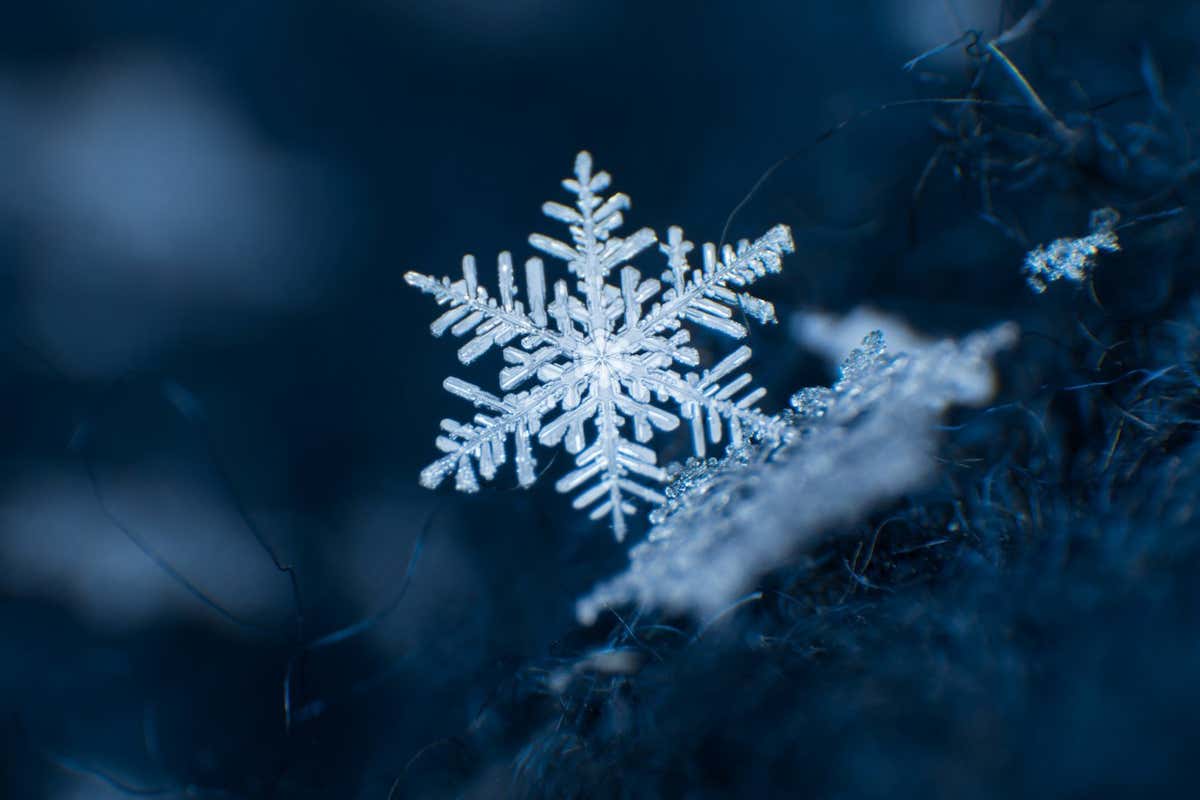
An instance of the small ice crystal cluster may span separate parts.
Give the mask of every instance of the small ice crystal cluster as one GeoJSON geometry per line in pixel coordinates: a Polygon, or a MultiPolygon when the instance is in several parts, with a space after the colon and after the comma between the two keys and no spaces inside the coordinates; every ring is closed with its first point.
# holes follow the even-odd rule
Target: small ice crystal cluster
{"type": "Polygon", "coordinates": [[[665,499],[655,487],[669,479],[648,445],[655,431],[671,431],[688,421],[696,456],[726,439],[735,450],[750,438],[779,438],[787,423],[755,408],[765,389],[750,388],[751,376],[739,371],[752,355],[749,347],[741,346],[708,370],[695,371],[701,360],[685,321],[738,340],[746,335],[741,314],[765,323],[776,320],[773,305],[740,289],[781,268],[781,256],[794,250],[789,228],[777,224],[758,239],[720,248],[705,243],[699,269],[688,260],[695,246],[674,226],[658,248],[667,263],[660,279],[646,278],[628,262],[660,240],[654,231],[644,227],[626,238],[615,235],[631,202],[623,193],[604,197],[611,176],[594,170],[590,154],[581,151],[576,158],[574,176],[563,181],[574,205],[546,202],[542,213],[568,227],[568,242],[535,233],[528,238],[531,247],[565,263],[565,275],[548,292],[543,261],[535,256],[524,263],[525,299],[519,301],[512,256],[504,251],[498,257],[498,296],[493,296],[479,283],[475,257],[464,255],[460,279],[407,272],[404,279],[448,308],[430,327],[434,335],[471,336],[457,353],[461,364],[471,363],[494,347],[502,349],[507,366],[499,371],[500,396],[459,378],[446,378],[443,388],[480,409],[468,423],[445,418],[436,445],[445,454],[422,471],[421,484],[432,489],[453,473],[459,491],[477,491],[478,475],[490,480],[507,458],[507,443],[511,438],[518,481],[524,487],[536,482],[533,441],[549,447],[562,446],[575,457],[575,468],[555,484],[560,493],[578,492],[572,504],[596,519],[608,517],[617,540],[623,539],[634,496],[655,506],[665,499]]]}
{"type": "Polygon", "coordinates": [[[841,364],[839,380],[830,388],[809,388],[795,394],[785,418],[789,428],[784,436],[752,437],[720,458],[692,459],[666,490],[667,502],[651,516],[654,525],[647,540],[631,549],[629,568],[579,600],[575,609],[581,622],[591,624],[605,608],[628,604],[707,617],[730,605],[759,576],[825,530],[864,515],[878,505],[921,486],[933,473],[938,418],[952,404],[980,405],[994,394],[991,356],[1015,342],[1016,326],[1006,324],[956,340],[937,341],[900,354],[889,353],[880,332],[871,333],[841,364]]]}
{"type": "Polygon", "coordinates": [[[1026,255],[1023,270],[1028,284],[1033,291],[1039,294],[1045,292],[1051,282],[1066,279],[1079,283],[1089,277],[1097,255],[1101,252],[1117,252],[1121,250],[1115,228],[1120,214],[1112,208],[1103,208],[1092,211],[1089,223],[1090,234],[1079,238],[1061,238],[1053,241],[1047,246],[1039,246],[1026,255]]]}

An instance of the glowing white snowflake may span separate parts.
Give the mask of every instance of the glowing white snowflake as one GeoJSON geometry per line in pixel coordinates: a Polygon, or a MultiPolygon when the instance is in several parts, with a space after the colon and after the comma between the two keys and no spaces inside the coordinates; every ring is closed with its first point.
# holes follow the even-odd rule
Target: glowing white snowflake
{"type": "Polygon", "coordinates": [[[616,235],[630,198],[620,193],[604,198],[611,176],[593,172],[591,155],[582,151],[575,160],[575,176],[562,184],[576,199],[573,207],[547,201],[543,214],[569,226],[572,244],[537,233],[528,238],[534,248],[563,261],[579,292],[573,294],[566,279],[557,280],[548,304],[543,260],[534,256],[525,262],[526,302],[518,301],[511,254],[503,251],[498,258],[498,298],[479,285],[474,256],[464,255],[460,281],[407,272],[405,280],[450,308],[430,326],[434,335],[474,336],[458,350],[459,361],[468,365],[494,346],[502,347],[507,366],[498,373],[502,398],[458,378],[447,378],[444,387],[482,410],[468,423],[444,419],[436,444],[444,455],[422,471],[421,484],[433,489],[454,471],[458,490],[477,491],[476,469],[487,480],[506,459],[506,440],[513,438],[518,482],[527,487],[536,481],[532,439],[549,447],[561,444],[575,457],[575,468],[556,483],[558,492],[580,491],[572,503],[578,509],[590,507],[592,520],[609,515],[618,541],[626,535],[625,517],[635,511],[630,496],[658,505],[665,498],[653,487],[669,478],[648,443],[656,430],[673,431],[683,418],[691,423],[694,453],[704,456],[707,442],[718,444],[726,434],[735,447],[748,436],[781,436],[786,423],[755,408],[765,389],[755,389],[734,400],[752,381],[744,372],[721,384],[751,357],[750,347],[740,347],[708,371],[681,373],[677,367],[698,367],[700,357],[683,325],[686,320],[738,339],[748,332],[735,318],[738,309],[762,322],[775,321],[772,304],[735,289],[781,269],[781,254],[794,251],[789,228],[778,224],[753,243],[741,241],[736,248],[704,244],[702,269],[692,268],[687,259],[694,246],[673,226],[659,248],[668,263],[661,281],[643,276],[627,262],[658,241],[655,231],[644,227],[625,239],[616,235]],[[590,421],[595,433],[589,445],[584,426],[590,421]],[[614,270],[619,271],[617,284],[608,281],[614,270]]]}

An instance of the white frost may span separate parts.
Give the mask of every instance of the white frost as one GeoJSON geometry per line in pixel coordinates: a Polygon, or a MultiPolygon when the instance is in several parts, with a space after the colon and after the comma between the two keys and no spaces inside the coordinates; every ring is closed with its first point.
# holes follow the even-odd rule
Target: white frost
{"type": "Polygon", "coordinates": [[[777,441],[751,441],[720,459],[693,460],[667,489],[668,503],[651,517],[655,524],[647,540],[631,549],[629,569],[601,584],[577,603],[577,617],[588,625],[606,608],[626,604],[706,617],[730,605],[761,574],[773,568],[797,548],[831,527],[864,515],[878,505],[921,486],[933,474],[937,419],[952,403],[981,404],[995,391],[990,356],[1015,341],[1016,326],[1007,324],[957,340],[943,340],[896,355],[888,353],[879,331],[872,333],[842,363],[840,380],[831,388],[805,389],[792,398],[794,413],[787,433],[777,441]]]}

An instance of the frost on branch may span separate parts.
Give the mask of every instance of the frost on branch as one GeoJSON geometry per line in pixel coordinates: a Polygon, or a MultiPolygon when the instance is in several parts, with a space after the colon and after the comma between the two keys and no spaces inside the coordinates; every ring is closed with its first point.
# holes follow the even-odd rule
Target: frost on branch
{"type": "Polygon", "coordinates": [[[1026,255],[1023,269],[1028,284],[1035,293],[1045,293],[1049,283],[1062,279],[1066,279],[1079,283],[1089,277],[1096,257],[1101,251],[1117,253],[1121,249],[1115,230],[1119,217],[1118,212],[1110,208],[1096,209],[1091,213],[1089,222],[1090,234],[1079,238],[1061,238],[1053,241],[1047,246],[1039,246],[1026,255]]]}
{"type": "Polygon", "coordinates": [[[722,248],[704,244],[699,268],[689,261],[695,246],[674,226],[658,247],[667,263],[659,278],[646,277],[628,262],[659,241],[654,230],[643,228],[626,237],[617,235],[630,199],[621,192],[605,197],[611,176],[593,170],[591,156],[583,151],[576,158],[574,177],[562,181],[574,204],[545,203],[543,214],[569,227],[566,241],[535,233],[528,240],[535,249],[564,263],[563,275],[548,286],[545,263],[536,256],[524,262],[524,299],[519,299],[516,270],[509,252],[499,254],[497,292],[493,296],[480,282],[474,256],[464,255],[460,279],[407,272],[404,279],[448,309],[431,325],[432,334],[467,338],[457,355],[463,364],[471,363],[494,347],[501,350],[507,366],[499,371],[499,395],[457,378],[446,378],[444,388],[480,409],[468,422],[443,419],[436,445],[445,454],[422,471],[421,484],[432,489],[453,473],[459,491],[477,491],[479,476],[490,480],[507,458],[510,439],[519,484],[529,487],[536,479],[533,443],[562,447],[575,456],[575,468],[555,484],[560,493],[578,492],[572,504],[597,520],[608,515],[618,541],[626,534],[625,517],[635,511],[631,497],[656,505],[664,500],[657,487],[668,479],[649,443],[657,431],[671,431],[687,422],[696,456],[727,439],[736,449],[751,437],[778,438],[787,424],[755,408],[765,390],[750,389],[751,375],[739,371],[752,353],[743,345],[705,371],[685,323],[696,324],[737,340],[747,335],[739,311],[762,322],[774,321],[774,307],[741,289],[768,273],[780,272],[782,254],[794,251],[789,228],[778,224],[755,241],[722,248]]]}
{"type": "Polygon", "coordinates": [[[666,490],[667,503],[652,515],[654,526],[647,541],[631,548],[629,569],[600,585],[576,604],[579,620],[589,625],[605,607],[629,604],[704,617],[721,610],[746,591],[753,580],[826,529],[858,517],[927,481],[934,471],[935,424],[951,404],[984,403],[994,391],[990,360],[994,353],[1014,343],[1017,328],[1008,324],[970,335],[962,341],[944,340],[895,355],[889,353],[879,332],[872,333],[842,362],[839,381],[832,387],[805,389],[793,396],[788,433],[775,440],[752,439],[718,459],[692,459],[666,490]]]}

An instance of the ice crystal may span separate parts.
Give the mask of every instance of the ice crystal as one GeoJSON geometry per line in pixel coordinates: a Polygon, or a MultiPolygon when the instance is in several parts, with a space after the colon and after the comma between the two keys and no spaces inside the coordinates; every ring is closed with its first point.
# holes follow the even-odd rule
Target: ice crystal
{"type": "Polygon", "coordinates": [[[561,445],[575,457],[575,468],[555,484],[560,493],[579,491],[572,504],[579,509],[590,507],[592,520],[609,516],[618,541],[624,537],[632,496],[656,505],[665,499],[655,487],[669,478],[648,444],[656,431],[672,431],[684,420],[690,423],[694,454],[704,457],[707,443],[740,446],[748,436],[781,436],[787,424],[754,407],[765,391],[757,387],[738,397],[751,383],[750,375],[738,372],[752,354],[744,345],[704,372],[680,372],[701,363],[685,321],[736,339],[746,336],[737,311],[763,322],[774,321],[773,305],[738,289],[781,268],[781,255],[794,250],[789,229],[778,224],[754,242],[742,241],[735,247],[702,246],[702,268],[694,268],[687,260],[694,246],[673,226],[659,247],[667,262],[660,279],[646,278],[628,262],[659,240],[653,229],[642,228],[626,238],[616,235],[630,200],[621,192],[604,198],[611,176],[593,170],[591,155],[581,151],[564,186],[574,197],[573,207],[554,202],[543,204],[543,214],[568,226],[571,243],[540,234],[529,236],[530,246],[563,262],[575,288],[561,277],[548,295],[543,260],[534,256],[525,262],[525,302],[518,300],[512,256],[504,251],[498,257],[498,295],[493,297],[480,285],[474,256],[464,255],[460,280],[407,272],[404,279],[449,308],[430,326],[434,335],[472,336],[457,352],[461,363],[470,364],[493,347],[502,348],[506,365],[499,374],[500,397],[460,378],[446,378],[444,388],[481,409],[468,423],[445,418],[436,444],[444,454],[422,471],[421,484],[433,489],[453,472],[459,491],[478,490],[477,473],[490,480],[507,457],[506,442],[512,438],[518,482],[527,487],[536,481],[533,440],[549,447],[561,445]]]}
{"type": "Polygon", "coordinates": [[[717,612],[746,591],[755,577],[777,565],[797,547],[829,528],[867,513],[875,507],[923,484],[933,473],[937,418],[952,404],[980,404],[995,391],[989,358],[1015,340],[1016,327],[1010,324],[973,334],[960,342],[946,339],[899,354],[888,353],[882,334],[874,331],[842,362],[839,380],[830,388],[807,388],[792,396],[788,433],[774,439],[750,439],[719,459],[691,460],[666,489],[667,503],[655,512],[649,538],[631,549],[629,569],[595,588],[576,608],[579,619],[589,625],[603,609],[627,603],[703,617],[717,612]]]}
{"type": "Polygon", "coordinates": [[[1117,253],[1121,249],[1115,229],[1120,214],[1112,208],[1103,208],[1092,211],[1089,223],[1090,234],[1077,238],[1061,238],[1053,241],[1047,246],[1039,246],[1026,255],[1023,270],[1030,288],[1038,294],[1045,292],[1050,282],[1066,279],[1079,283],[1089,276],[1094,265],[1095,258],[1101,251],[1117,253]]]}

